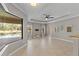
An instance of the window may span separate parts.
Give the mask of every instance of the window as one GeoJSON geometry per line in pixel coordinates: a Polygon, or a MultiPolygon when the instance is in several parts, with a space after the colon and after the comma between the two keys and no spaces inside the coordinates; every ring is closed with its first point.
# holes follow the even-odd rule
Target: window
{"type": "Polygon", "coordinates": [[[72,32],[72,27],[68,26],[67,28],[67,32],[72,32]]]}
{"type": "Polygon", "coordinates": [[[23,19],[14,15],[9,13],[5,11],[0,11],[0,38],[18,38],[16,37],[21,38],[23,38],[23,19]]]}
{"type": "Polygon", "coordinates": [[[22,35],[21,31],[22,25],[21,24],[17,24],[7,23],[1,23],[0,21],[0,38],[9,38],[13,37],[11,38],[16,37],[20,37],[21,39],[22,35]]]}

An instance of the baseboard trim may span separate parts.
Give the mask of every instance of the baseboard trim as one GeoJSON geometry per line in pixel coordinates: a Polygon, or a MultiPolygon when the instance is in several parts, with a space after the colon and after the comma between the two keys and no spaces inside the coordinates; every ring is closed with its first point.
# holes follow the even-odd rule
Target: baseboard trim
{"type": "Polygon", "coordinates": [[[11,56],[21,49],[27,46],[27,44],[24,44],[24,45],[17,49],[8,55],[11,56]]]}
{"type": "Polygon", "coordinates": [[[2,56],[2,55],[8,46],[7,44],[0,52],[0,56],[2,56]]]}
{"type": "Polygon", "coordinates": [[[64,42],[75,43],[73,41],[60,38],[54,37],[56,39],[66,41],[64,42]]]}

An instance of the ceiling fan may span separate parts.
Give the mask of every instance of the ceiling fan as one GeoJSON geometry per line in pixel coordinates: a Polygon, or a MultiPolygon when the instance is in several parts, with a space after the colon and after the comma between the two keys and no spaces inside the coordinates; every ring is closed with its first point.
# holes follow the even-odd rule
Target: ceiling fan
{"type": "Polygon", "coordinates": [[[51,18],[55,18],[54,17],[48,14],[43,14],[45,19],[47,20],[51,18]]]}

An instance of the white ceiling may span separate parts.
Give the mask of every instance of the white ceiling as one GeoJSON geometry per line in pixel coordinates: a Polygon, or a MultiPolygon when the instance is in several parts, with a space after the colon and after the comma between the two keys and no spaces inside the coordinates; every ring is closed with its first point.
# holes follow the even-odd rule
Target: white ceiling
{"type": "Polygon", "coordinates": [[[55,17],[53,18],[59,17],[64,15],[73,14],[79,14],[79,4],[77,3],[68,3],[70,4],[66,3],[37,3],[37,6],[35,7],[32,6],[28,3],[17,3],[19,4],[15,3],[13,4],[17,6],[20,8],[28,15],[28,19],[37,19],[38,20],[42,19],[43,20],[42,16],[43,18],[43,14],[49,14],[53,16],[55,17]]]}

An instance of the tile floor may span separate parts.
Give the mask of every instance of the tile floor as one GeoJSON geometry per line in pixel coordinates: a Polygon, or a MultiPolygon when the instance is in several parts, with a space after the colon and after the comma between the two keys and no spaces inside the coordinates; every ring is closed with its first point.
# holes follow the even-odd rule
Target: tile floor
{"type": "Polygon", "coordinates": [[[71,44],[67,42],[61,41],[63,40],[59,40],[52,38],[52,39],[47,37],[45,38],[35,39],[31,39],[27,41],[27,47],[24,49],[20,50],[19,54],[18,52],[17,55],[28,56],[71,56],[73,53],[72,54],[73,50],[72,44],[71,44]]]}

